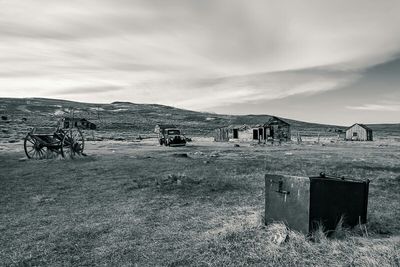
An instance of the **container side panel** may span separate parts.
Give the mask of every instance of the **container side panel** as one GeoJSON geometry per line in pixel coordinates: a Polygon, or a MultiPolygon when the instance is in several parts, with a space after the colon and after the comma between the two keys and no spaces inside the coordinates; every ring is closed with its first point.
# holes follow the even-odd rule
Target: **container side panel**
{"type": "Polygon", "coordinates": [[[308,177],[299,177],[280,175],[275,175],[265,174],[265,220],[266,224],[273,222],[282,222],[292,229],[307,234],[309,229],[309,214],[310,192],[310,181],[308,177]]]}
{"type": "Polygon", "coordinates": [[[322,223],[326,231],[334,230],[342,216],[344,221],[344,225],[352,227],[360,223],[366,223],[367,218],[368,182],[353,182],[336,180],[332,180],[321,178],[311,178],[310,192],[310,231],[314,230],[322,223]]]}

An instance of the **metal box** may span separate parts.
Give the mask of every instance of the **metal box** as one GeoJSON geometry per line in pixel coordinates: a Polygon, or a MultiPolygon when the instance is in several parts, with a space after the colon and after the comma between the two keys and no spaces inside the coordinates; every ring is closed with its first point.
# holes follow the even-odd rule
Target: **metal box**
{"type": "Polygon", "coordinates": [[[265,174],[265,220],[266,224],[277,221],[283,222],[290,228],[307,234],[312,232],[322,225],[325,231],[330,232],[334,231],[339,221],[343,218],[343,226],[353,227],[358,224],[365,224],[367,220],[367,206],[368,200],[369,180],[362,181],[358,180],[332,177],[327,177],[323,174],[317,177],[302,177],[283,175],[265,174]]]}

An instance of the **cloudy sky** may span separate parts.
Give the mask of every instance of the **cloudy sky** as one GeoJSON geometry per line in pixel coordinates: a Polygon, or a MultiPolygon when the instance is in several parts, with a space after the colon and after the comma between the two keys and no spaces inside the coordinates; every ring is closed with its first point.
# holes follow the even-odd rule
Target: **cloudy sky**
{"type": "Polygon", "coordinates": [[[377,1],[361,0],[329,1],[201,0],[8,0],[0,0],[0,97],[44,97],[103,103],[119,100],[140,103],[157,103],[195,110],[231,114],[271,114],[295,119],[344,125],[354,123],[400,122],[400,1],[394,0],[377,1]]]}

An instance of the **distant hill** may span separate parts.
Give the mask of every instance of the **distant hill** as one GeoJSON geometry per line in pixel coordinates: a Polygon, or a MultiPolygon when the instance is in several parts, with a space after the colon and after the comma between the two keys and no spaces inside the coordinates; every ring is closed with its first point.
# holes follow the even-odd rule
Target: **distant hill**
{"type": "MultiPolygon", "coordinates": [[[[19,134],[23,134],[31,127],[56,127],[58,120],[65,116],[72,116],[85,118],[97,124],[99,131],[112,134],[125,133],[125,135],[143,135],[152,134],[155,124],[174,124],[183,129],[186,134],[193,136],[212,136],[215,129],[221,127],[234,124],[245,124],[252,125],[265,123],[271,116],[269,115],[225,115],[203,112],[198,112],[161,105],[153,104],[138,104],[127,102],[114,102],[110,104],[106,104],[84,103],[64,100],[37,98],[0,98],[0,116],[7,116],[7,122],[3,120],[3,125],[8,125],[6,130],[3,129],[3,133],[9,131],[15,131],[19,134]]],[[[282,118],[292,125],[292,132],[300,132],[303,134],[333,134],[338,130],[345,130],[343,126],[328,125],[304,122],[282,118]]],[[[374,131],[383,130],[389,133],[394,133],[398,135],[400,132],[400,124],[380,124],[378,125],[369,125],[374,131]]]]}
{"type": "Polygon", "coordinates": [[[380,136],[391,136],[391,137],[395,136],[399,138],[400,138],[400,123],[396,123],[398,124],[368,124],[366,125],[372,129],[374,133],[378,134],[380,136]]]}

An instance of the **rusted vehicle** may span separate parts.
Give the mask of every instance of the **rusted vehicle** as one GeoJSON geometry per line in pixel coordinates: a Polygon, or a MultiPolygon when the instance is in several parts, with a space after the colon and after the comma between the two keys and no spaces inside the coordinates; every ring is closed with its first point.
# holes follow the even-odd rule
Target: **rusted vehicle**
{"type": "Polygon", "coordinates": [[[160,145],[171,146],[185,146],[187,141],[185,136],[183,135],[179,129],[173,126],[169,125],[164,126],[160,125],[157,125],[156,130],[158,134],[158,138],[159,142],[160,145]]]}
{"type": "Polygon", "coordinates": [[[36,133],[36,129],[34,129],[25,136],[24,143],[24,149],[26,156],[30,159],[39,159],[55,157],[55,156],[60,155],[64,158],[73,158],[78,155],[83,155],[84,145],[84,138],[82,132],[78,128],[74,128],[66,129],[58,128],[52,133],[43,134],[36,133]]]}

